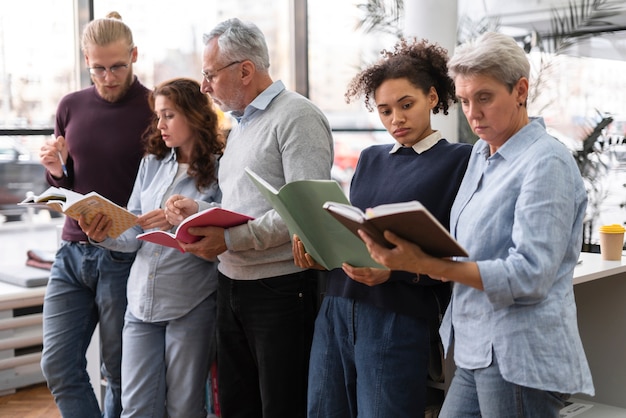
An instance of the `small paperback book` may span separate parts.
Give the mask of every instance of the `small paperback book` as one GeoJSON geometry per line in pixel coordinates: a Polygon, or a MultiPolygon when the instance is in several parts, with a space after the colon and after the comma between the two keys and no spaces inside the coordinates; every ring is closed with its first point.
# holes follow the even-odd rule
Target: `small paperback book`
{"type": "Polygon", "coordinates": [[[428,254],[438,257],[461,256],[468,256],[466,250],[456,241],[436,218],[418,201],[402,202],[382,205],[362,211],[358,208],[347,204],[332,201],[324,202],[324,209],[354,234],[358,236],[358,230],[361,229],[368,233],[376,243],[391,249],[393,245],[384,238],[384,231],[389,230],[397,235],[418,245],[428,254]]]}
{"type": "Polygon", "coordinates": [[[137,216],[96,192],[91,192],[84,195],[68,189],[56,187],[51,187],[39,195],[32,195],[23,200],[19,205],[30,206],[41,208],[45,208],[63,213],[73,219],[78,220],[82,214],[90,224],[97,213],[101,213],[109,217],[112,221],[112,225],[108,233],[111,238],[116,238],[122,233],[136,224],[137,216]]]}
{"type": "Polygon", "coordinates": [[[224,228],[228,228],[240,225],[246,223],[254,218],[246,215],[224,209],[220,207],[212,207],[188,217],[175,229],[174,233],[161,230],[150,231],[137,235],[137,239],[175,248],[184,253],[184,251],[179,242],[187,244],[199,241],[201,237],[189,233],[188,229],[192,227],[197,227],[214,226],[224,228]]]}

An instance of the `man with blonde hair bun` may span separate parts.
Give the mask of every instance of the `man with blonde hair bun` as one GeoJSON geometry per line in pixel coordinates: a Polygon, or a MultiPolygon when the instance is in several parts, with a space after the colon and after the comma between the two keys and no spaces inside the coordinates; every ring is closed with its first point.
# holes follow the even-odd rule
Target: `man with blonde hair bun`
{"type": "MultiPolygon", "coordinates": [[[[67,217],[62,232],[62,241],[51,270],[43,308],[43,348],[41,368],[63,418],[119,417],[121,412],[121,336],[126,304],[126,283],[135,254],[112,251],[91,245],[75,219],[67,217]],[[86,370],[86,351],[98,322],[100,334],[103,378],[107,381],[102,413],[86,370]]],[[[152,113],[148,103],[148,91],[133,74],[133,65],[138,58],[131,31],[114,11],[108,17],[91,21],[83,31],[81,46],[93,85],[63,97],[58,106],[55,125],[55,139],[51,139],[41,148],[40,159],[46,170],[46,178],[51,185],[70,189],[83,194],[95,191],[122,206],[127,204],[143,152],[141,137],[151,121],[152,113]]]]}

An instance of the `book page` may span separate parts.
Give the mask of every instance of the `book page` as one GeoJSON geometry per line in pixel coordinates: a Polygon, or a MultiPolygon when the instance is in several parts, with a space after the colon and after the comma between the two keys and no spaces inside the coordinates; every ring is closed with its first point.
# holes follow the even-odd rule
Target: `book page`
{"type": "Polygon", "coordinates": [[[420,202],[416,201],[409,201],[405,202],[401,202],[388,204],[379,205],[372,208],[368,208],[365,213],[365,214],[368,219],[380,216],[410,211],[414,211],[423,209],[424,207],[420,202]]]}
{"type": "Polygon", "coordinates": [[[331,211],[341,215],[356,222],[362,223],[366,218],[366,214],[364,213],[358,208],[354,206],[347,204],[338,203],[337,202],[328,201],[324,203],[323,208],[331,211]]]}
{"type": "Polygon", "coordinates": [[[181,252],[185,252],[178,242],[173,234],[169,232],[160,230],[145,232],[136,236],[137,239],[177,249],[181,252]]]}
{"type": "Polygon", "coordinates": [[[21,202],[22,204],[27,203],[39,203],[46,202],[50,200],[54,200],[65,201],[65,194],[62,189],[53,186],[38,195],[32,195],[28,196],[21,202]]]}

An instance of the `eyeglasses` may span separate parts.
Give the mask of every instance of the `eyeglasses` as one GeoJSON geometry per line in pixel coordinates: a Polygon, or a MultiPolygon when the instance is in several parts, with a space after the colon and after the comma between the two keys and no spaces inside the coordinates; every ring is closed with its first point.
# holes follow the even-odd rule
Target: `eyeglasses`
{"type": "Polygon", "coordinates": [[[105,78],[107,71],[112,75],[122,74],[128,69],[130,64],[117,64],[108,68],[100,66],[91,67],[87,68],[89,69],[90,74],[98,78],[105,78]]]}
{"type": "Polygon", "coordinates": [[[204,71],[202,71],[202,75],[205,80],[209,83],[212,83],[219,72],[233,65],[243,62],[243,61],[239,60],[241,61],[234,61],[216,70],[215,70],[213,74],[209,74],[204,71]]]}

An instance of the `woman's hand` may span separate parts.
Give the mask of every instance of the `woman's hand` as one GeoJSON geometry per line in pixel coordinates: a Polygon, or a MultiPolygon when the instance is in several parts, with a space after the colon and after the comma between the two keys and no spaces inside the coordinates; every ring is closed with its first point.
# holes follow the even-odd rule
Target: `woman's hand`
{"type": "Polygon", "coordinates": [[[194,200],[178,194],[175,194],[168,198],[164,205],[165,217],[171,225],[178,225],[189,216],[198,212],[199,206],[194,200]]]}
{"type": "Polygon", "coordinates": [[[387,282],[392,271],[385,269],[381,269],[366,267],[355,267],[343,262],[342,267],[343,271],[353,280],[369,286],[374,286],[387,282]]]}
{"type": "Polygon", "coordinates": [[[477,263],[473,261],[457,261],[447,258],[439,258],[431,256],[422,251],[420,247],[388,231],[384,232],[385,239],[396,246],[390,249],[377,245],[365,231],[359,229],[359,234],[365,243],[373,260],[393,270],[399,270],[428,275],[431,278],[445,282],[452,281],[464,284],[480,290],[485,290],[477,263]]]}
{"type": "Polygon", "coordinates": [[[162,230],[168,230],[172,228],[172,224],[169,223],[165,216],[165,209],[155,209],[139,216],[137,220],[138,225],[141,226],[142,229],[147,230],[155,228],[158,228],[162,230]]]}
{"type": "Polygon", "coordinates": [[[359,235],[365,243],[370,254],[373,260],[386,267],[392,270],[399,270],[413,272],[417,274],[429,274],[424,271],[424,263],[433,258],[423,252],[420,247],[408,241],[403,239],[389,231],[385,231],[384,236],[390,243],[394,244],[394,248],[389,249],[377,244],[364,230],[359,230],[359,235]]]}

